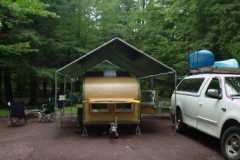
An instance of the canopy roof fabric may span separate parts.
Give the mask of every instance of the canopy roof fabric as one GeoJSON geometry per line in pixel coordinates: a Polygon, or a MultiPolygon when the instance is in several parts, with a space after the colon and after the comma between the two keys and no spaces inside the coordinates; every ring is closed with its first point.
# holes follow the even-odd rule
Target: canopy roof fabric
{"type": "Polygon", "coordinates": [[[175,73],[175,70],[145,53],[119,38],[114,38],[79,58],[57,70],[57,72],[68,76],[75,77],[83,75],[86,71],[100,63],[104,61],[108,61],[112,63],[129,72],[139,78],[146,78],[155,76],[163,74],[175,73]]]}

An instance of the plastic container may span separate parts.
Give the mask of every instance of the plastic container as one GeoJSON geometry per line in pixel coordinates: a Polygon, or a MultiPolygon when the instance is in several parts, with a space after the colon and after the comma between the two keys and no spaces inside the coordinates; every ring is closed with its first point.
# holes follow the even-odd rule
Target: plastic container
{"type": "Polygon", "coordinates": [[[198,51],[197,51],[190,53],[188,58],[189,64],[190,69],[194,69],[198,68],[205,67],[213,66],[215,61],[215,57],[213,53],[211,51],[207,50],[200,50],[198,51]]]}
{"type": "Polygon", "coordinates": [[[239,64],[237,60],[235,59],[230,59],[222,61],[217,61],[214,63],[214,67],[217,68],[239,68],[239,64]]]}

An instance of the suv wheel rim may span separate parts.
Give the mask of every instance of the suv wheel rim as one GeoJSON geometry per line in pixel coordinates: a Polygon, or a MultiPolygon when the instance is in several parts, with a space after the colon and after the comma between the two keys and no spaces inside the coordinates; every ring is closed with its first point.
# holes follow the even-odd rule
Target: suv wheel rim
{"type": "Polygon", "coordinates": [[[180,128],[181,120],[181,116],[179,112],[176,114],[176,120],[175,125],[176,129],[179,129],[180,128]]]}
{"type": "Polygon", "coordinates": [[[226,140],[225,143],[225,149],[227,154],[229,158],[236,159],[240,158],[240,135],[239,135],[235,133],[234,133],[230,135],[229,135],[226,140]]]}

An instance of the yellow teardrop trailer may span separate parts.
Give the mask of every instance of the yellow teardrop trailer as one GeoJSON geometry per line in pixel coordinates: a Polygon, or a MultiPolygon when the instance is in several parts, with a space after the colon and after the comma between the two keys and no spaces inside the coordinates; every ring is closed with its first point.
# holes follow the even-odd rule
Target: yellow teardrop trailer
{"type": "Polygon", "coordinates": [[[138,82],[136,78],[128,77],[92,77],[88,78],[85,78],[83,85],[83,93],[84,99],[83,103],[84,109],[84,113],[83,124],[107,124],[116,121],[120,124],[121,122],[126,124],[131,123],[138,124],[140,121],[140,96],[139,98],[140,91],[140,87],[138,82]]]}
{"type": "MultiPolygon", "coordinates": [[[[115,38],[91,51],[87,54],[79,58],[57,70],[55,76],[55,104],[57,107],[58,97],[58,79],[60,76],[70,78],[72,83],[72,79],[79,79],[80,76],[82,80],[82,107],[78,109],[78,119],[81,125],[82,130],[82,134],[87,134],[86,126],[102,124],[104,125],[109,124],[109,132],[115,136],[119,136],[117,130],[119,124],[132,124],[136,125],[136,134],[140,134],[141,115],[144,113],[153,113],[157,112],[155,103],[142,103],[141,93],[140,80],[162,75],[173,74],[176,76],[175,70],[151,57],[138,49],[119,38],[115,38]],[[106,61],[128,71],[129,75],[119,75],[115,72],[105,73],[101,76],[89,76],[86,74],[90,68],[92,68],[102,62],[106,61]]],[[[154,91],[149,91],[145,92],[150,96],[151,101],[155,102],[156,96],[154,91]]],[[[176,86],[176,79],[175,84],[176,86]]]]}
{"type": "MultiPolygon", "coordinates": [[[[140,87],[138,82],[136,78],[132,77],[88,77],[84,79],[83,86],[83,125],[98,124],[111,124],[110,132],[117,134],[117,132],[114,132],[114,127],[117,127],[117,124],[140,124],[140,118],[140,87]]],[[[138,134],[140,134],[139,131],[138,129],[138,134]]]]}

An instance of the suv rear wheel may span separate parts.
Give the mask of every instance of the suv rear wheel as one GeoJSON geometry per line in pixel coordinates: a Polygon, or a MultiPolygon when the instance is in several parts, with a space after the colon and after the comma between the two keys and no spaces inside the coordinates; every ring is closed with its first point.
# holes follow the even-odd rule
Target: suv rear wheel
{"type": "Polygon", "coordinates": [[[176,131],[180,133],[184,131],[186,128],[186,126],[183,121],[182,114],[181,110],[177,110],[176,112],[175,119],[175,127],[176,131]]]}
{"type": "Polygon", "coordinates": [[[227,160],[239,160],[240,158],[240,127],[236,126],[232,126],[234,127],[230,127],[225,131],[224,132],[221,138],[221,150],[224,156],[227,160]]]}

